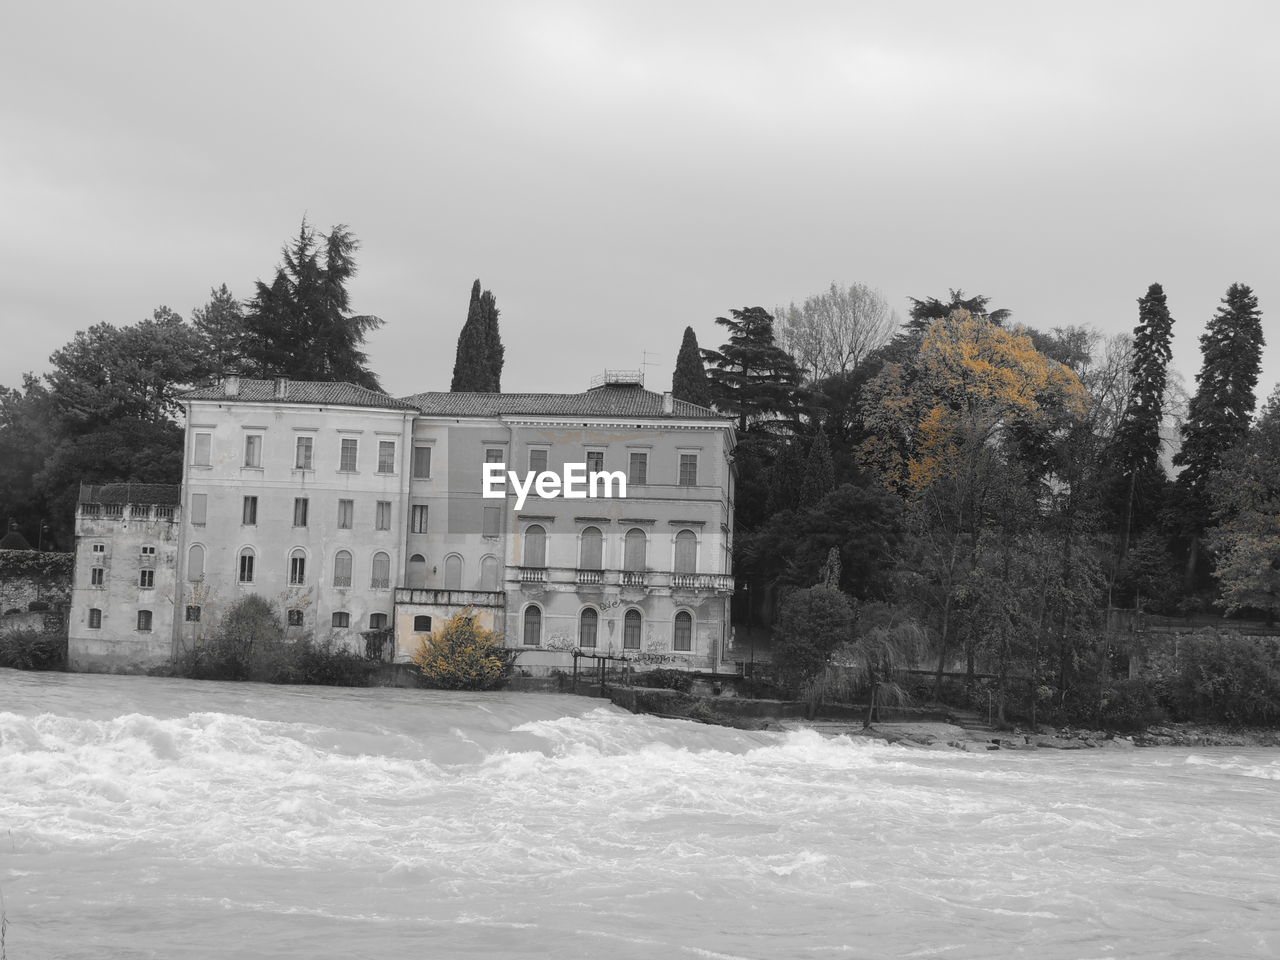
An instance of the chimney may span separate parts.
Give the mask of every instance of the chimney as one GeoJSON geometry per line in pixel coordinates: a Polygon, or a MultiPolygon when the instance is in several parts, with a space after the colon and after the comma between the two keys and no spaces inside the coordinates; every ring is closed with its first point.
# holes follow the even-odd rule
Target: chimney
{"type": "Polygon", "coordinates": [[[278,400],[282,400],[287,398],[289,391],[289,382],[288,378],[280,377],[276,377],[274,384],[274,398],[278,400]]]}
{"type": "Polygon", "coordinates": [[[240,388],[240,378],[237,376],[226,376],[223,380],[223,391],[225,396],[230,397],[238,396],[240,388]]]}
{"type": "Polygon", "coordinates": [[[663,393],[662,410],[664,414],[672,414],[674,411],[674,401],[673,394],[669,391],[663,393]]]}

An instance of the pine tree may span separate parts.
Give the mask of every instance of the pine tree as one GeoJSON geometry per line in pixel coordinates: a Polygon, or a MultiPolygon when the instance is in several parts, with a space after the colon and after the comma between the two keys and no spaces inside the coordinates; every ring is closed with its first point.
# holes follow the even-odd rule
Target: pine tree
{"type": "Polygon", "coordinates": [[[1121,556],[1125,556],[1132,535],[1136,534],[1155,513],[1154,500],[1164,483],[1164,474],[1160,462],[1160,430],[1163,420],[1163,398],[1167,381],[1167,366],[1171,357],[1172,321],[1161,284],[1153,283],[1139,302],[1139,321],[1134,333],[1130,371],[1131,383],[1129,395],[1114,440],[1112,462],[1119,472],[1123,499],[1121,514],[1123,521],[1121,556]]]}
{"type": "Polygon", "coordinates": [[[483,291],[478,278],[473,284],[467,317],[459,334],[451,392],[499,392],[505,351],[500,338],[498,322],[499,313],[492,291],[483,291]]]}
{"type": "Polygon", "coordinates": [[[241,372],[242,358],[246,337],[245,318],[240,304],[232,295],[226,284],[210,290],[210,300],[205,306],[194,309],[191,315],[192,324],[204,340],[206,355],[212,373],[218,377],[241,372]]]}
{"type": "Polygon", "coordinates": [[[674,370],[672,385],[672,394],[675,399],[679,399],[705,407],[710,405],[710,391],[700,349],[693,328],[686,327],[674,370]]]}
{"type": "Polygon", "coordinates": [[[1177,478],[1179,519],[1189,542],[1186,585],[1193,586],[1199,566],[1199,542],[1210,521],[1209,483],[1221,468],[1224,454],[1246,436],[1256,401],[1255,393],[1264,341],[1257,299],[1248,286],[1233,283],[1200,339],[1203,357],[1201,370],[1197,375],[1197,390],[1189,405],[1187,421],[1182,426],[1183,445],[1172,462],[1184,468],[1177,478]]]}
{"type": "Polygon", "coordinates": [[[793,358],[774,343],[773,317],[760,306],[731,311],[731,318],[719,317],[715,321],[730,332],[729,341],[718,350],[702,350],[703,359],[711,366],[708,370],[712,397],[717,409],[738,417],[740,430],[745,432],[749,423],[769,424],[781,419],[793,419],[799,395],[800,375],[793,358]]]}

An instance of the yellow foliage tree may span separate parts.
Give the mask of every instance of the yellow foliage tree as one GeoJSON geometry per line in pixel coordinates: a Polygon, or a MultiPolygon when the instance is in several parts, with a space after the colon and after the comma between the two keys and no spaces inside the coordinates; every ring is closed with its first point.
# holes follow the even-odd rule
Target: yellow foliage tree
{"type": "Polygon", "coordinates": [[[926,330],[919,352],[910,365],[889,364],[864,390],[864,419],[871,435],[860,450],[862,461],[890,487],[908,495],[918,495],[944,477],[954,477],[1005,428],[1045,428],[1055,416],[1083,416],[1089,397],[1074,372],[1036,350],[1029,336],[958,309],[947,319],[936,321],[926,330]]]}
{"type": "Polygon", "coordinates": [[[501,686],[510,676],[514,655],[504,647],[501,639],[495,632],[477,626],[475,609],[467,608],[450,619],[438,630],[423,638],[411,658],[429,685],[442,689],[465,690],[489,690],[501,686]]]}

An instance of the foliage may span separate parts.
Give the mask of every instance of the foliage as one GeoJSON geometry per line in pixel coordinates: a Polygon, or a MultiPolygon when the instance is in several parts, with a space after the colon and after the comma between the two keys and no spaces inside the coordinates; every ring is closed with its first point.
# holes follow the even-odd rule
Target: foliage
{"type": "Polygon", "coordinates": [[[511,675],[515,654],[505,649],[501,639],[495,632],[476,625],[476,612],[469,607],[450,619],[438,630],[422,639],[418,648],[411,657],[429,686],[445,689],[492,690],[504,685],[511,675]]]}
{"type": "Polygon", "coordinates": [[[352,382],[379,391],[379,381],[369,367],[363,347],[367,334],[384,324],[377,316],[352,314],[347,286],[356,273],[355,254],[360,244],[346,225],[335,225],[327,235],[317,234],[304,217],[297,237],[282,249],[282,262],[270,284],[259,280],[244,319],[244,368],[259,377],[282,376],[300,380],[331,380],[352,382]]]}
{"type": "Polygon", "coordinates": [[[60,670],[65,668],[67,649],[67,637],[36,629],[16,629],[0,632],[0,667],[25,670],[60,670]]]}
{"type": "Polygon", "coordinates": [[[1192,719],[1246,725],[1270,724],[1280,721],[1280,670],[1273,651],[1257,640],[1232,633],[1207,630],[1194,635],[1181,645],[1179,652],[1180,667],[1166,695],[1171,711],[1176,719],[1192,719]]]}
{"type": "Polygon", "coordinates": [[[773,663],[785,685],[794,690],[800,690],[826,667],[836,647],[851,638],[854,622],[853,603],[840,591],[820,585],[794,590],[784,600],[774,631],[773,663]]]}
{"type": "Polygon", "coordinates": [[[702,350],[703,357],[709,366],[707,372],[711,385],[711,395],[716,409],[739,418],[739,430],[746,431],[749,424],[767,431],[780,420],[789,421],[794,417],[797,406],[800,375],[793,359],[774,342],[773,318],[762,307],[731,310],[731,317],[718,317],[715,322],[729,330],[729,340],[718,350],[702,350]]]}
{"type": "Polygon", "coordinates": [[[794,358],[808,380],[815,381],[847,374],[859,367],[868,356],[887,342],[898,319],[881,293],[864,283],[854,283],[845,288],[833,282],[827,291],[807,298],[798,306],[794,303],[774,311],[778,321],[780,343],[794,358]]]}
{"type": "Polygon", "coordinates": [[[711,404],[710,388],[697,339],[693,327],[686,327],[673,374],[672,393],[674,398],[707,407],[711,404]]]}
{"type": "Polygon", "coordinates": [[[191,318],[193,326],[202,338],[210,374],[217,377],[247,372],[243,361],[246,333],[244,314],[240,303],[232,295],[225,283],[220,286],[210,290],[210,299],[207,304],[192,311],[191,318]]]}
{"type": "Polygon", "coordinates": [[[1103,698],[1100,717],[1103,729],[1128,731],[1140,730],[1167,719],[1166,711],[1160,706],[1154,684],[1146,678],[1126,678],[1115,683],[1109,688],[1103,698]]]}
{"type": "Polygon", "coordinates": [[[23,577],[35,579],[43,585],[70,588],[70,582],[74,566],[74,553],[43,552],[34,550],[2,550],[0,554],[0,581],[23,577]]]}
{"type": "Polygon", "coordinates": [[[492,291],[481,291],[480,279],[476,279],[473,284],[467,317],[458,337],[454,370],[450,390],[456,392],[499,392],[505,352],[499,333],[499,313],[492,291]]]}
{"type": "Polygon", "coordinates": [[[643,687],[669,689],[686,693],[691,690],[693,682],[693,675],[686,671],[660,668],[640,674],[636,674],[633,679],[633,685],[643,687]]]}

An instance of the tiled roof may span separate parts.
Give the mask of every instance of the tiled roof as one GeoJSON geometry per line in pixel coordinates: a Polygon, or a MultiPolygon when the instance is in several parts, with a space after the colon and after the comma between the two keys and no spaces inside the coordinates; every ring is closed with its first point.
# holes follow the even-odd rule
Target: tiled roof
{"type": "Polygon", "coordinates": [[[276,397],[276,384],[275,380],[240,378],[237,393],[227,396],[223,384],[218,383],[187,392],[184,399],[355,406],[405,410],[416,409],[414,405],[349,382],[287,380],[285,386],[285,396],[276,397]]]}
{"type": "Polygon", "coordinates": [[[511,393],[425,392],[402,398],[428,416],[459,417],[496,417],[504,415],[620,417],[723,420],[727,418],[704,407],[676,399],[672,413],[663,413],[663,395],[636,386],[608,385],[577,393],[511,393]]]}

